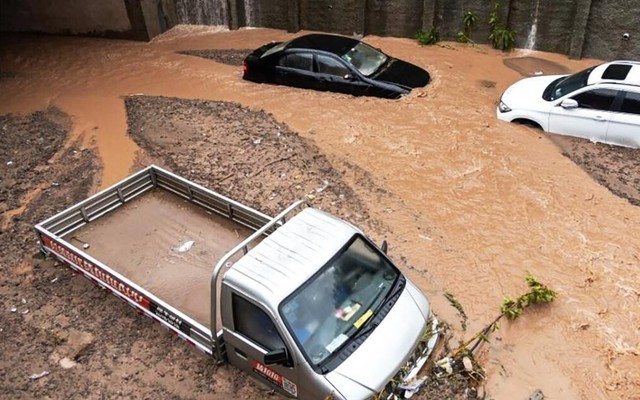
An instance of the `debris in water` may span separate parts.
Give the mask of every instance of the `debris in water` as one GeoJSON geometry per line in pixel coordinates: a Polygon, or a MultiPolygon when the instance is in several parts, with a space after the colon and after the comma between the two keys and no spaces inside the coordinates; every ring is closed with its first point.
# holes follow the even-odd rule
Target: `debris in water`
{"type": "Polygon", "coordinates": [[[8,166],[11,166],[13,163],[13,161],[9,161],[5,164],[8,166]]]}
{"type": "Polygon", "coordinates": [[[451,375],[453,371],[452,361],[450,357],[446,357],[436,362],[435,376],[440,377],[451,375]]]}
{"type": "Polygon", "coordinates": [[[55,278],[50,281],[51,284],[55,283],[58,279],[58,277],[55,278]]]}
{"type": "Polygon", "coordinates": [[[194,243],[194,241],[193,240],[189,240],[180,245],[176,250],[178,252],[182,252],[180,253],[186,252],[190,250],[194,243]]]}
{"type": "Polygon", "coordinates": [[[529,400],[543,400],[545,396],[544,396],[543,392],[539,389],[536,389],[533,394],[529,397],[529,400]]]}
{"type": "Polygon", "coordinates": [[[71,240],[74,240],[82,244],[83,249],[88,249],[90,247],[89,243],[86,242],[80,239],[75,236],[71,237],[71,240]]]}
{"type": "Polygon", "coordinates": [[[17,307],[16,306],[12,306],[11,311],[11,312],[15,313],[17,311],[17,307]]]}
{"type": "Polygon", "coordinates": [[[31,380],[36,380],[48,375],[49,373],[49,371],[46,371],[46,370],[38,374],[32,374],[30,377],[31,380]]]}
{"type": "Polygon", "coordinates": [[[399,383],[398,388],[405,391],[404,394],[404,398],[409,399],[407,398],[411,398],[414,394],[418,392],[423,385],[426,379],[427,378],[423,378],[412,382],[408,384],[400,384],[399,383]]]}

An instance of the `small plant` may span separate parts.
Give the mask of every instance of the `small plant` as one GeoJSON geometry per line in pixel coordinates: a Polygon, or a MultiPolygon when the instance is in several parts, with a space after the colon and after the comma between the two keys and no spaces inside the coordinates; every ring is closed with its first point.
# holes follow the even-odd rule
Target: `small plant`
{"type": "Polygon", "coordinates": [[[494,48],[504,51],[508,51],[512,50],[515,46],[515,41],[514,34],[512,30],[504,26],[497,26],[491,33],[489,37],[494,48]]]}
{"type": "Polygon", "coordinates": [[[525,279],[530,290],[516,299],[509,298],[505,298],[500,308],[501,313],[493,321],[450,354],[452,358],[458,357],[462,354],[467,354],[473,352],[480,343],[488,341],[488,334],[498,329],[498,322],[503,316],[510,320],[515,320],[522,314],[525,308],[531,305],[551,303],[557,297],[557,293],[535,279],[532,275],[528,274],[525,279]],[[468,346],[474,343],[471,347],[468,346]]]}
{"type": "Polygon", "coordinates": [[[533,276],[529,275],[525,278],[531,291],[514,300],[508,297],[504,299],[501,308],[501,312],[508,320],[515,320],[520,316],[526,307],[535,304],[544,304],[549,303],[554,300],[557,295],[555,291],[548,289],[544,284],[539,283],[533,276]]]}
{"type": "Polygon", "coordinates": [[[477,15],[472,11],[466,11],[463,15],[463,21],[464,31],[458,32],[457,37],[457,42],[467,43],[472,42],[471,37],[471,31],[477,23],[478,19],[477,15]]]}
{"type": "Polygon", "coordinates": [[[508,27],[502,24],[499,11],[500,5],[500,0],[494,0],[494,7],[491,14],[490,13],[489,23],[491,30],[489,38],[494,48],[504,51],[511,51],[515,46],[515,36],[513,31],[508,27]]]}
{"type": "Polygon", "coordinates": [[[459,32],[458,32],[456,36],[456,40],[461,43],[467,43],[471,40],[465,35],[465,33],[461,31],[459,32]]]}
{"type": "Polygon", "coordinates": [[[444,294],[445,297],[449,302],[459,313],[462,319],[461,322],[461,326],[464,332],[465,330],[466,332],[468,318],[462,306],[459,302],[454,296],[454,295],[447,291],[445,291],[444,294]]]}
{"type": "Polygon", "coordinates": [[[434,26],[429,33],[421,32],[416,33],[415,37],[420,45],[432,45],[438,42],[440,38],[438,29],[434,26]]]}

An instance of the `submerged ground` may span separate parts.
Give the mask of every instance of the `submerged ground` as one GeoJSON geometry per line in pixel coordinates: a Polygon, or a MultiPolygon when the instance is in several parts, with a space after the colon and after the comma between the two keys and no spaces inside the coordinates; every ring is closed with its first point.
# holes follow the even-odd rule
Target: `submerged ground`
{"type": "MultiPolygon", "coordinates": [[[[39,250],[31,226],[143,166],[156,163],[272,215],[295,199],[303,198],[360,226],[377,241],[390,241],[390,255],[431,300],[436,313],[452,327],[451,345],[472,335],[495,317],[503,296],[517,296],[525,290],[524,277],[528,271],[560,293],[553,305],[528,312],[515,323],[504,323],[477,355],[488,375],[481,386],[495,399],[525,398],[539,388],[549,398],[637,398],[640,388],[638,281],[640,153],[630,150],[550,135],[495,120],[494,106],[505,86],[525,75],[576,71],[597,61],[574,61],[544,53],[504,55],[484,47],[453,44],[421,48],[412,40],[370,37],[366,40],[387,52],[425,67],[434,77],[432,84],[397,102],[252,84],[241,80],[238,62],[248,49],[292,35],[271,29],[218,32],[182,27],[148,44],[95,39],[7,35],[0,40],[0,206],[2,230],[0,297],[0,396],[15,398],[49,397],[124,398],[263,398],[266,390],[232,369],[215,367],[212,362],[71,271],[31,257],[39,250]],[[453,294],[461,307],[455,308],[443,293],[453,294]],[[468,319],[463,326],[461,308],[468,319]]],[[[464,399],[463,383],[455,395],[464,399]]]]}

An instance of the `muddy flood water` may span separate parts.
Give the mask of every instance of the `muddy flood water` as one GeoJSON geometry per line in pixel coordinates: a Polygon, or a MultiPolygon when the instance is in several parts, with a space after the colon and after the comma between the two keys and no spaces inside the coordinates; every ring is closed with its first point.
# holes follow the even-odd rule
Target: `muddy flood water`
{"type": "Polygon", "coordinates": [[[391,257],[404,257],[412,268],[405,271],[431,301],[436,315],[451,324],[458,339],[466,339],[496,317],[504,296],[516,297],[527,290],[524,279],[528,272],[560,294],[551,305],[528,311],[515,322],[504,321],[478,356],[487,373],[485,389],[493,399],[525,399],[539,388],[548,399],[640,399],[640,208],[611,193],[566,157],[548,137],[528,128],[496,121],[495,106],[503,90],[517,79],[537,73],[574,72],[595,64],[597,60],[569,60],[564,56],[539,52],[503,54],[487,47],[450,43],[422,48],[411,39],[368,37],[364,40],[394,56],[424,67],[434,77],[431,84],[398,101],[332,94],[251,83],[241,80],[241,68],[177,52],[186,50],[251,49],[273,40],[287,40],[294,35],[282,31],[262,29],[230,31],[180,26],[149,43],[71,37],[13,36],[1,40],[0,71],[12,78],[0,80],[0,114],[27,114],[53,105],[72,117],[72,141],[81,137],[85,146],[96,148],[102,164],[100,189],[112,184],[132,173],[138,148],[128,135],[123,96],[136,94],[230,101],[252,108],[265,110],[333,159],[347,161],[368,172],[375,183],[401,200],[391,205],[376,202],[374,194],[363,196],[373,215],[393,228],[393,237],[370,231],[375,240],[388,239],[391,257]],[[466,332],[462,329],[458,312],[443,295],[445,291],[454,295],[468,317],[466,332]],[[512,59],[523,55],[538,58],[514,68],[512,59]]]}

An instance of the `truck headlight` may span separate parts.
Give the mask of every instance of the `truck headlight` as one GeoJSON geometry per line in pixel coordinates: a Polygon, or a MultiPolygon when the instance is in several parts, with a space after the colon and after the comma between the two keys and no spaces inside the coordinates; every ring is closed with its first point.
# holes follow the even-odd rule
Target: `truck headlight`
{"type": "Polygon", "coordinates": [[[502,101],[501,100],[498,106],[499,111],[502,113],[509,112],[513,110],[502,101]]]}

